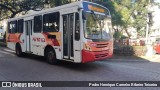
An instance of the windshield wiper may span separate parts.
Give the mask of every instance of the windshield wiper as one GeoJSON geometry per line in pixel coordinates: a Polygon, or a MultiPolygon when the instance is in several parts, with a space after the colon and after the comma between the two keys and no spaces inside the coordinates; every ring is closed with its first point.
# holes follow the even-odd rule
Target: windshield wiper
{"type": "Polygon", "coordinates": [[[101,23],[98,19],[98,18],[93,10],[91,10],[91,12],[92,16],[99,25],[100,26],[101,36],[101,40],[103,36],[102,35],[102,27],[101,23]],[[93,15],[94,15],[94,16],[93,17],[93,15]]]}
{"type": "Polygon", "coordinates": [[[99,25],[101,28],[101,25],[99,21],[98,22],[98,18],[92,9],[91,12],[92,16],[99,25]],[[93,15],[94,15],[94,16],[93,17],[93,15]]]}

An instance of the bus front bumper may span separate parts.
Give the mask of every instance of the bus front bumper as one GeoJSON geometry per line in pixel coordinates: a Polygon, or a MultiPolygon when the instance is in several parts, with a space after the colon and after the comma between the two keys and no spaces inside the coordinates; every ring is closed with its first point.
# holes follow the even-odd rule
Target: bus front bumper
{"type": "Polygon", "coordinates": [[[96,52],[92,51],[82,50],[82,63],[84,63],[96,61],[104,59],[111,58],[112,56],[113,55],[108,52],[110,51],[102,51],[96,52]]]}

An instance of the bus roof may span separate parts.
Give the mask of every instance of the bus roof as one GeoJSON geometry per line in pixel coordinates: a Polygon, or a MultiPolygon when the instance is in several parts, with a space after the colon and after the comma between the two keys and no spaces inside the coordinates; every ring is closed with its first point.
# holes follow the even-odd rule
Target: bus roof
{"type": "Polygon", "coordinates": [[[68,7],[77,6],[82,7],[82,3],[85,2],[97,5],[102,7],[108,10],[109,11],[107,8],[99,4],[87,1],[78,1],[76,2],[75,2],[68,4],[63,5],[51,8],[45,10],[32,12],[32,13],[24,15],[17,17],[8,19],[8,22],[11,21],[19,19],[22,19],[26,17],[34,16],[43,14],[48,13],[55,12],[59,10],[60,9],[67,8],[68,7]]]}

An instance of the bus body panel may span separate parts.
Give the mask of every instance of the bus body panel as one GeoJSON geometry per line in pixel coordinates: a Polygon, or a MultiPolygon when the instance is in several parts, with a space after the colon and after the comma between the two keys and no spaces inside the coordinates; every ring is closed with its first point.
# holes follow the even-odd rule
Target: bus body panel
{"type": "Polygon", "coordinates": [[[23,43],[20,41],[20,39],[22,35],[23,34],[19,34],[15,33],[16,34],[7,34],[7,39],[8,37],[7,42],[8,49],[9,48],[13,50],[15,50],[15,47],[17,43],[21,43],[19,44],[23,43]]]}

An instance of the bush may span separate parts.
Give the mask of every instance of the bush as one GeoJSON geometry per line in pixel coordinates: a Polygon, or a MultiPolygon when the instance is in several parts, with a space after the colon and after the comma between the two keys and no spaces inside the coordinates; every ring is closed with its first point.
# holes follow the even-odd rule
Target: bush
{"type": "Polygon", "coordinates": [[[115,46],[114,49],[114,54],[123,55],[133,55],[134,51],[133,53],[133,49],[132,46],[122,45],[120,46],[115,46]]]}
{"type": "Polygon", "coordinates": [[[137,56],[144,56],[146,54],[147,50],[146,46],[133,46],[134,55],[137,56]]]}
{"type": "Polygon", "coordinates": [[[121,55],[127,55],[132,56],[130,55],[140,56],[144,56],[146,54],[147,50],[148,49],[144,46],[131,46],[124,45],[120,46],[114,46],[114,54],[121,55]]]}

